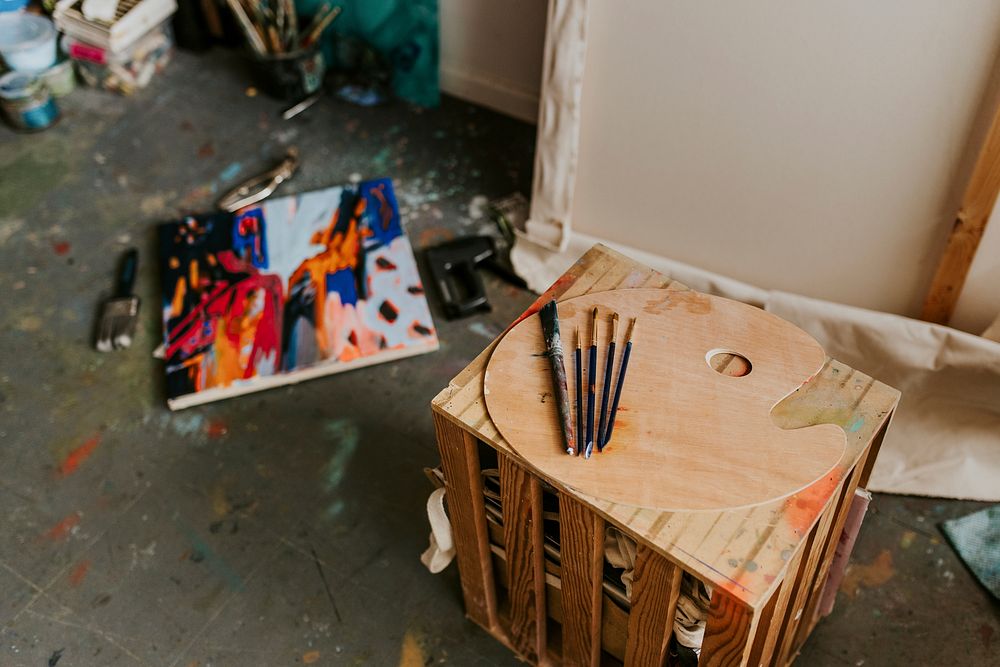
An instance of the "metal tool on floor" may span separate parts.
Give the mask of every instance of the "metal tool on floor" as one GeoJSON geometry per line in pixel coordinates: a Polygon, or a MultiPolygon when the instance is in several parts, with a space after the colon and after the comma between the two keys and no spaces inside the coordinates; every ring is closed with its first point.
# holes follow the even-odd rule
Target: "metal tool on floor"
{"type": "Polygon", "coordinates": [[[274,168],[245,181],[222,197],[217,204],[223,211],[234,212],[242,208],[261,201],[274,193],[281,184],[292,177],[299,165],[299,156],[297,148],[291,146],[282,162],[274,168]]]}
{"type": "Polygon", "coordinates": [[[525,282],[508,267],[497,248],[497,242],[492,236],[482,235],[460,238],[437,245],[426,250],[426,258],[435,284],[444,303],[445,316],[449,319],[455,319],[491,309],[479,269],[486,269],[515,286],[526,287],[525,282]]]}
{"type": "Polygon", "coordinates": [[[123,258],[118,272],[115,296],[104,303],[97,332],[96,349],[103,352],[128,348],[131,344],[136,330],[140,299],[132,293],[137,271],[138,259],[138,251],[134,248],[127,251],[123,258]]]}

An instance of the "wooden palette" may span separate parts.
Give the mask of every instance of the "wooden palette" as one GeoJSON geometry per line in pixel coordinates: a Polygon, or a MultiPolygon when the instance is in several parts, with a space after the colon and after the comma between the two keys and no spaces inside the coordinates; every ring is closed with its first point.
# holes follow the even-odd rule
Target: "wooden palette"
{"type": "Polygon", "coordinates": [[[828,423],[795,430],[782,430],[771,421],[771,408],[821,369],[827,357],[818,343],[801,329],[773,315],[741,303],[688,290],[628,289],[588,294],[558,303],[565,362],[575,414],[575,330],[583,336],[584,384],[593,307],[599,307],[597,406],[600,402],[612,310],[621,316],[615,366],[616,377],[629,319],[639,318],[612,441],[589,460],[564,453],[548,361],[537,314],[520,321],[496,346],[487,367],[483,388],[489,414],[504,438],[532,467],[586,494],[608,501],[667,511],[739,508],[778,499],[800,490],[828,473],[839,461],[847,444],[843,429],[828,423]],[[719,353],[736,353],[750,362],[749,373],[736,377],[714,370],[711,360],[719,353]]]}

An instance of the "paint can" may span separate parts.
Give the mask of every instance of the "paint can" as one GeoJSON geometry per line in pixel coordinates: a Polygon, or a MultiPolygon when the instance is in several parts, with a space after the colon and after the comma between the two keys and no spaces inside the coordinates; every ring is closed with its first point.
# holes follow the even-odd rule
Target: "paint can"
{"type": "Polygon", "coordinates": [[[317,91],[321,86],[326,70],[325,60],[318,43],[306,49],[281,54],[253,55],[253,72],[256,85],[266,94],[274,98],[289,102],[297,102],[317,91]]]}
{"type": "Polygon", "coordinates": [[[57,97],[65,96],[74,90],[76,86],[76,76],[73,61],[69,59],[65,59],[52,67],[45,70],[38,75],[40,79],[48,89],[52,96],[57,97]]]}
{"type": "Polygon", "coordinates": [[[59,119],[59,111],[47,88],[37,76],[22,72],[8,72],[0,78],[0,108],[8,122],[14,129],[25,132],[39,131],[48,128],[59,119]]]}

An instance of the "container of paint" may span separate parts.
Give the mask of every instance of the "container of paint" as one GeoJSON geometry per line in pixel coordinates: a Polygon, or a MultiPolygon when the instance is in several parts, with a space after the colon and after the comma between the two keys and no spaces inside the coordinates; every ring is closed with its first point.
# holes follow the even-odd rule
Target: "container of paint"
{"type": "Polygon", "coordinates": [[[72,59],[65,59],[52,67],[40,73],[39,77],[48,89],[52,96],[57,97],[65,96],[74,90],[76,86],[76,76],[72,59]]]}
{"type": "Polygon", "coordinates": [[[0,0],[0,13],[19,11],[24,9],[28,5],[28,0],[0,0]]]}
{"type": "Polygon", "coordinates": [[[49,19],[24,12],[0,12],[0,54],[10,69],[22,71],[41,71],[53,66],[56,62],[57,51],[56,46],[57,31],[49,19]]]}
{"type": "Polygon", "coordinates": [[[288,53],[262,55],[252,54],[253,71],[255,83],[263,92],[271,97],[288,102],[296,102],[317,91],[322,83],[326,70],[326,62],[317,42],[312,47],[288,53]]]}
{"type": "Polygon", "coordinates": [[[49,127],[59,119],[58,107],[44,84],[37,76],[30,73],[14,71],[0,77],[0,107],[6,120],[14,129],[24,132],[40,131],[49,127]]]}

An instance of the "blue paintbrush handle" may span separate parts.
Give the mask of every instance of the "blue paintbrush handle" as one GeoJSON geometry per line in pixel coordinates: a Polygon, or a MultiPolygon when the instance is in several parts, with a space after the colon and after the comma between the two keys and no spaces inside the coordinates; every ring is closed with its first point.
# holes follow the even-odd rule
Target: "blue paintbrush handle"
{"type": "Polygon", "coordinates": [[[588,373],[587,424],[585,457],[589,458],[593,450],[594,442],[595,410],[596,386],[597,362],[597,348],[595,344],[590,347],[588,373]]]}
{"type": "Polygon", "coordinates": [[[612,386],[611,385],[613,364],[615,353],[616,343],[612,340],[609,345],[609,349],[606,363],[600,413],[600,419],[597,437],[597,446],[599,452],[603,447],[606,435],[607,417],[607,413],[612,386]]]}
{"type": "Polygon", "coordinates": [[[582,361],[582,350],[578,346],[575,351],[576,392],[576,425],[578,437],[583,433],[583,384],[582,361]]]}
{"type": "Polygon", "coordinates": [[[608,425],[604,439],[599,448],[599,452],[610,441],[615,423],[620,398],[632,346],[632,342],[630,340],[625,347],[617,382],[608,425]]]}

